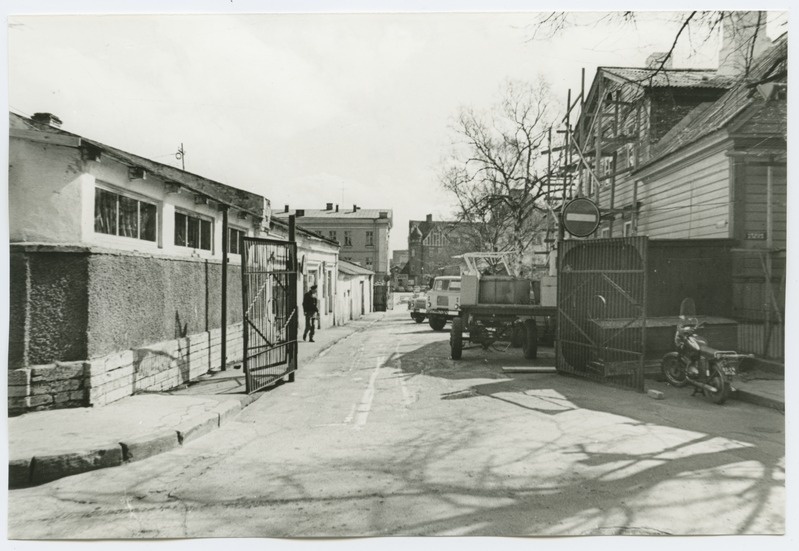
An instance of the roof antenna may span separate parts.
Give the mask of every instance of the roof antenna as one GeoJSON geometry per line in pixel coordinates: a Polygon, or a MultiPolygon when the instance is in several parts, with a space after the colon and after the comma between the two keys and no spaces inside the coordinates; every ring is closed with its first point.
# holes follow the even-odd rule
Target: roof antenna
{"type": "Polygon", "coordinates": [[[178,150],[175,154],[176,159],[180,160],[181,162],[182,168],[185,172],[185,153],[182,141],[178,150]]]}

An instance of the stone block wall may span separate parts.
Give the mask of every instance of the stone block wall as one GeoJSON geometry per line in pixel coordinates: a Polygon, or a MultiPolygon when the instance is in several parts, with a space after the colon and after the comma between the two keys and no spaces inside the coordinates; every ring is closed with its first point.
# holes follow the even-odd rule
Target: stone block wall
{"type": "MultiPolygon", "coordinates": [[[[9,370],[9,414],[13,415],[40,410],[73,407],[102,406],[139,392],[154,392],[172,389],[188,382],[221,365],[221,329],[213,329],[178,339],[170,340],[134,349],[128,349],[85,361],[65,362],[9,370]]],[[[228,325],[227,352],[228,363],[240,361],[243,355],[242,324],[228,325]]]]}
{"type": "Polygon", "coordinates": [[[9,371],[8,385],[9,390],[8,399],[9,415],[38,410],[87,406],[87,398],[86,363],[77,362],[58,362],[51,364],[34,366],[9,371]]]}

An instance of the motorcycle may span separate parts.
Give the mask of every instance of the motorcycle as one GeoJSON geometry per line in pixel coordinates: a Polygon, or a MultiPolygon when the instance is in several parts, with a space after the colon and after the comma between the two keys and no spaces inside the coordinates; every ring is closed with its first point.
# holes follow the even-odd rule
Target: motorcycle
{"type": "Polygon", "coordinates": [[[668,383],[676,387],[683,387],[689,384],[695,387],[693,395],[701,393],[713,403],[724,404],[732,390],[731,383],[737,372],[740,359],[753,356],[730,351],[716,350],[709,345],[707,339],[696,333],[704,324],[697,321],[693,299],[687,298],[682,301],[680,311],[680,321],[677,326],[674,338],[675,350],[664,355],[661,361],[661,370],[668,383]]]}

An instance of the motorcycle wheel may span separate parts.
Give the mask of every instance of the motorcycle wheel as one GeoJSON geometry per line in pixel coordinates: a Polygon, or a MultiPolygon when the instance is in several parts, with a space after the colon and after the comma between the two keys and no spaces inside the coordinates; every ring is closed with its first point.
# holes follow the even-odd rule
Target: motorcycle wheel
{"type": "Polygon", "coordinates": [[[676,388],[684,387],[688,382],[686,370],[680,359],[679,354],[674,351],[663,356],[661,363],[661,371],[668,383],[676,388]]]}
{"type": "Polygon", "coordinates": [[[718,389],[714,392],[704,389],[704,395],[712,402],[719,405],[723,404],[729,396],[730,388],[723,373],[719,370],[718,366],[714,365],[710,367],[710,376],[708,379],[707,384],[718,389]]]}

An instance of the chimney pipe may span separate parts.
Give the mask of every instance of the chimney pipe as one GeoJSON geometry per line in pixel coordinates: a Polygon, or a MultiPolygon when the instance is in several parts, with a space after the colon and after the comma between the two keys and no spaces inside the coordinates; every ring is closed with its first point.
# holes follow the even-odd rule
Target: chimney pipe
{"type": "Polygon", "coordinates": [[[356,212],[357,212],[358,208],[356,204],[353,204],[353,213],[356,212]]]}
{"type": "Polygon", "coordinates": [[[305,210],[303,209],[297,209],[295,212],[295,217],[298,218],[304,216],[305,210]]]}
{"type": "Polygon", "coordinates": [[[754,60],[771,45],[766,33],[767,13],[762,11],[735,11],[725,14],[722,32],[722,45],[719,55],[718,75],[735,77],[744,75],[751,67],[754,60]]]}
{"type": "Polygon", "coordinates": [[[433,215],[431,214],[427,214],[426,217],[426,222],[428,223],[432,223],[433,219],[433,215]]]}
{"type": "Polygon", "coordinates": [[[333,203],[326,203],[326,208],[325,210],[329,211],[333,210],[333,203]]]}
{"type": "Polygon", "coordinates": [[[335,206],[335,212],[337,212],[338,214],[339,210],[339,206],[337,203],[335,206]]]}
{"type": "Polygon", "coordinates": [[[30,120],[40,124],[56,128],[60,128],[62,124],[61,119],[54,115],[50,113],[34,113],[30,120]]]}
{"type": "Polygon", "coordinates": [[[288,213],[290,209],[289,210],[289,206],[287,203],[284,207],[284,213],[288,213]]]}

